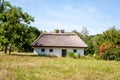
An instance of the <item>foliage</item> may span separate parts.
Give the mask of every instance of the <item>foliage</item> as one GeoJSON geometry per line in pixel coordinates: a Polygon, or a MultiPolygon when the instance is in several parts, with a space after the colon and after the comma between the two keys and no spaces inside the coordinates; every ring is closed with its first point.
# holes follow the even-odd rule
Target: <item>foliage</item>
{"type": "Polygon", "coordinates": [[[85,49],[85,55],[89,54],[93,54],[94,52],[93,40],[91,39],[95,36],[88,36],[88,34],[84,35],[81,35],[83,34],[75,30],[71,31],[75,33],[89,46],[86,48],[85,49]]]}
{"type": "Polygon", "coordinates": [[[54,29],[55,34],[56,33],[59,33],[59,29],[54,29]]]}
{"type": "Polygon", "coordinates": [[[78,32],[79,31],[73,30],[72,32],[76,34],[82,39],[84,40],[83,35],[78,32]]]}
{"type": "Polygon", "coordinates": [[[86,27],[82,27],[82,29],[80,33],[84,36],[88,36],[89,32],[87,28],[86,27]]]}
{"type": "Polygon", "coordinates": [[[111,27],[113,28],[110,28],[102,33],[103,34],[99,34],[95,36],[91,39],[93,44],[93,48],[91,49],[94,49],[94,52],[97,53],[97,56],[99,52],[99,55],[103,57],[104,55],[104,59],[108,60],[105,58],[111,59],[109,60],[114,60],[116,55],[117,56],[119,56],[113,53],[115,53],[114,50],[118,48],[120,45],[120,38],[119,34],[120,36],[120,31],[119,30],[115,28],[115,26],[111,27]],[[110,48],[111,50],[112,51],[109,50],[110,48]],[[108,57],[109,54],[109,58],[108,57]]]}
{"type": "Polygon", "coordinates": [[[93,57],[93,54],[87,54],[88,57],[93,57]]]}
{"type": "Polygon", "coordinates": [[[5,53],[6,53],[9,46],[9,53],[11,52],[11,48],[13,48],[18,51],[32,51],[32,49],[30,45],[36,37],[40,34],[39,30],[35,28],[30,26],[30,23],[34,21],[34,18],[27,13],[22,11],[23,10],[19,7],[13,6],[7,1],[2,0],[2,5],[0,7],[0,13],[1,11],[0,16],[0,42],[1,46],[5,46],[5,51],[4,49],[5,53]]]}
{"type": "Polygon", "coordinates": [[[101,59],[100,55],[99,55],[96,53],[94,53],[93,56],[93,58],[97,60],[101,59]]]}
{"type": "Polygon", "coordinates": [[[94,53],[93,55],[94,59],[97,55],[98,57],[97,53],[94,53]]]}
{"type": "Polygon", "coordinates": [[[81,56],[80,53],[78,53],[77,56],[78,60],[81,56]]]}
{"type": "Polygon", "coordinates": [[[80,59],[81,56],[80,53],[68,52],[67,56],[71,58],[80,59]]]}
{"type": "Polygon", "coordinates": [[[36,28],[34,27],[29,27],[25,29],[27,30],[23,32],[25,32],[22,36],[21,34],[21,39],[18,38],[16,41],[18,43],[15,43],[20,45],[15,45],[20,52],[22,51],[29,52],[33,50],[31,46],[31,44],[35,39],[36,38],[42,33],[36,28]],[[23,44],[23,42],[24,42],[24,43],[23,44]]]}
{"type": "Polygon", "coordinates": [[[93,43],[92,40],[88,40],[87,43],[88,46],[85,50],[85,55],[89,54],[93,54],[95,52],[94,49],[93,43]]]}
{"type": "Polygon", "coordinates": [[[120,47],[118,48],[110,48],[106,51],[105,52],[102,56],[103,59],[108,60],[115,60],[120,61],[120,47]]]}
{"type": "MultiPolygon", "coordinates": [[[[92,55],[95,57],[93,58],[101,59],[101,56],[104,55],[105,56],[106,54],[106,58],[109,54],[110,56],[108,57],[115,58],[113,57],[118,56],[120,55],[111,54],[116,52],[114,52],[114,49],[117,49],[120,45],[120,30],[115,28],[115,26],[112,27],[105,31],[101,34],[94,35],[88,36],[89,35],[84,35],[81,33],[75,30],[73,32],[77,34],[88,46],[85,50],[85,55],[91,56],[92,55]],[[110,53],[106,52],[110,50],[107,49],[111,49],[110,53]],[[113,48],[113,52],[112,50],[113,48]]],[[[118,58],[117,58],[118,60],[120,59],[118,58]]]]}
{"type": "Polygon", "coordinates": [[[74,52],[68,52],[67,56],[73,58],[75,58],[74,52]]]}
{"type": "Polygon", "coordinates": [[[96,60],[100,60],[101,58],[98,54],[95,58],[96,60]]]}
{"type": "Polygon", "coordinates": [[[104,33],[96,36],[95,37],[94,39],[96,40],[94,40],[95,44],[93,45],[97,48],[94,50],[99,51],[101,51],[98,53],[102,53],[101,54],[105,52],[108,48],[115,48],[119,46],[120,46],[120,31],[118,30],[113,26],[113,27],[109,29],[104,32],[102,32],[104,33]]]}

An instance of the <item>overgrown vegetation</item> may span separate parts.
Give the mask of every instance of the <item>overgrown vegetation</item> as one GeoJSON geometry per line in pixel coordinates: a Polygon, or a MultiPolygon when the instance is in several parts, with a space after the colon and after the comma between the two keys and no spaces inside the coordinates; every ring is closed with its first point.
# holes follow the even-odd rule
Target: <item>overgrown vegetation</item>
{"type": "Polygon", "coordinates": [[[85,59],[81,58],[82,59],[64,58],[56,58],[44,57],[36,56],[32,54],[26,53],[19,53],[21,54],[16,53],[18,54],[13,54],[9,55],[5,54],[0,54],[0,80],[120,80],[120,63],[115,61],[109,61],[97,60],[89,58],[85,59]]]}
{"type": "Polygon", "coordinates": [[[28,12],[23,12],[21,8],[19,7],[14,6],[9,3],[8,1],[2,0],[2,2],[0,2],[0,45],[2,50],[4,50],[4,53],[8,53],[7,52],[9,48],[9,53],[11,53],[11,51],[17,51],[22,52],[20,51],[28,52],[32,51],[31,44],[38,35],[40,35],[40,31],[37,28],[30,26],[30,23],[34,21],[34,18],[27,13],[28,12]]]}
{"type": "Polygon", "coordinates": [[[69,52],[68,51],[67,56],[71,58],[76,58],[80,59],[81,56],[80,53],[69,52]]]}
{"type": "Polygon", "coordinates": [[[105,52],[102,56],[103,59],[108,60],[115,60],[120,61],[120,48],[110,48],[106,51],[105,52]]]}
{"type": "Polygon", "coordinates": [[[91,36],[87,35],[88,33],[88,32],[89,31],[84,31],[84,36],[83,34],[82,36],[81,32],[77,32],[76,30],[72,31],[74,32],[87,43],[88,46],[85,50],[85,55],[89,55],[88,54],[91,56],[95,54],[98,55],[94,58],[98,58],[99,60],[99,58],[107,60],[120,60],[119,58],[120,58],[119,54],[120,50],[119,47],[120,49],[120,30],[115,28],[115,26],[111,27],[113,28],[110,28],[102,33],[103,34],[99,34],[91,36]],[[86,32],[87,32],[86,34],[85,32],[86,32]]]}
{"type": "Polygon", "coordinates": [[[68,54],[68,57],[75,58],[75,56],[73,52],[68,52],[67,56],[68,54]]]}

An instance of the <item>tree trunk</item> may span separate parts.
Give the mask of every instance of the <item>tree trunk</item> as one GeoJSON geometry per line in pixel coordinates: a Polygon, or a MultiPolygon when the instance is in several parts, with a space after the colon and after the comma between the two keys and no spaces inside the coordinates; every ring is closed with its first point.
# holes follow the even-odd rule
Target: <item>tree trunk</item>
{"type": "Polygon", "coordinates": [[[7,51],[7,44],[5,44],[4,48],[4,52],[6,55],[7,51]]]}
{"type": "Polygon", "coordinates": [[[11,54],[11,45],[9,48],[9,54],[11,54]]]}

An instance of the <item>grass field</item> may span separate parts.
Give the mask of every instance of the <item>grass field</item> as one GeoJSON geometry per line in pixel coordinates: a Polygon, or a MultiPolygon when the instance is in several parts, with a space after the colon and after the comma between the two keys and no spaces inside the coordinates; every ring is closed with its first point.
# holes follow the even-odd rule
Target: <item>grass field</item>
{"type": "Polygon", "coordinates": [[[57,58],[43,57],[31,55],[26,55],[22,54],[18,55],[10,55],[0,54],[0,80],[120,80],[120,62],[112,61],[105,61],[101,60],[87,59],[89,58],[84,59],[80,59],[64,58],[57,58]]]}

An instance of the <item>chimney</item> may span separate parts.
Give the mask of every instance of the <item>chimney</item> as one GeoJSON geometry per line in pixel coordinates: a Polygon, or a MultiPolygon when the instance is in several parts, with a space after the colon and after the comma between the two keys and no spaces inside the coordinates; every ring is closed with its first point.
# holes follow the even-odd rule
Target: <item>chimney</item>
{"type": "Polygon", "coordinates": [[[60,30],[61,33],[65,33],[65,31],[64,30],[60,30]]]}

